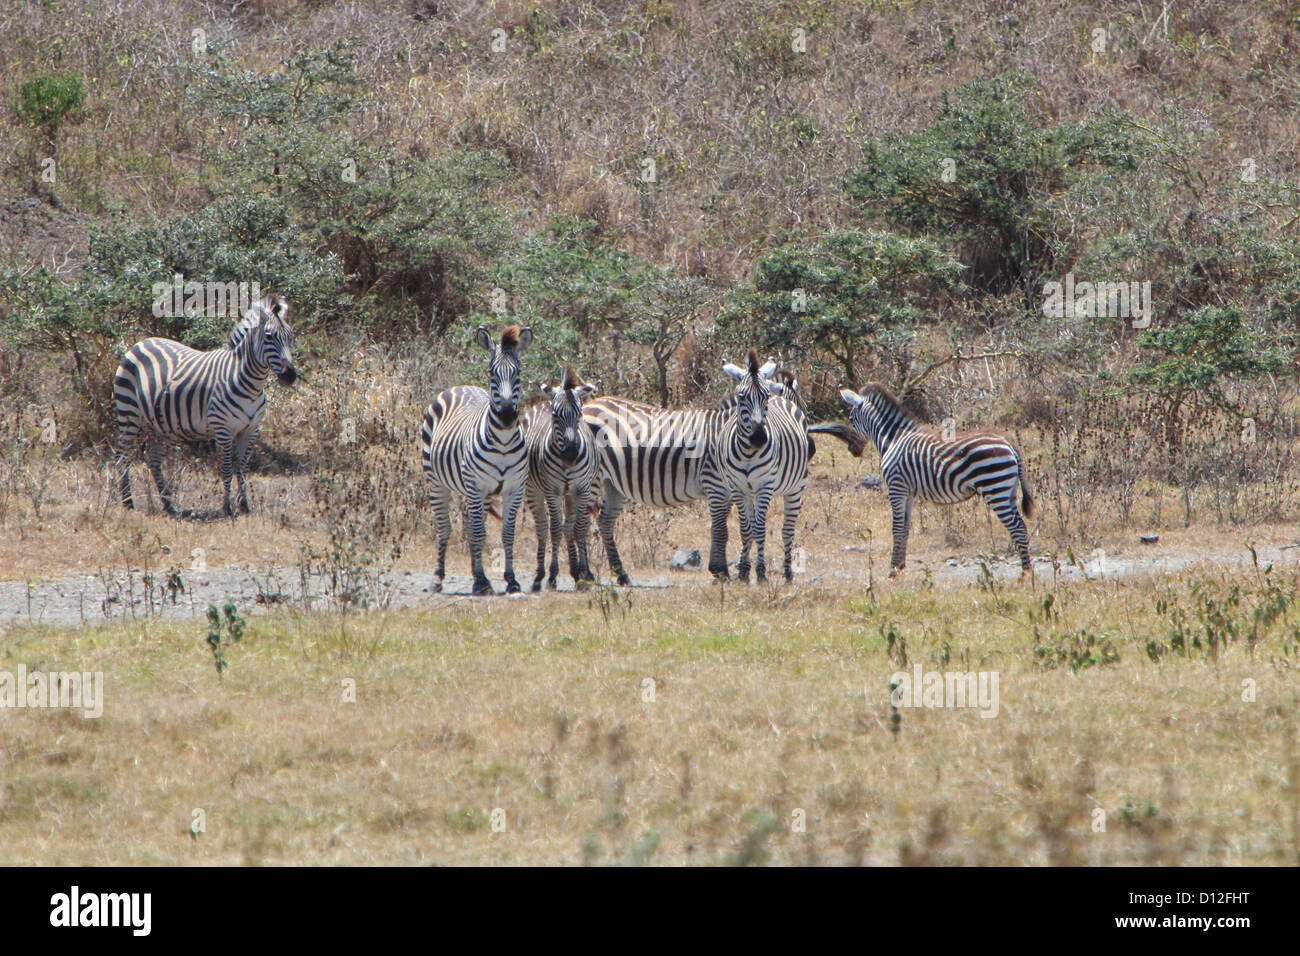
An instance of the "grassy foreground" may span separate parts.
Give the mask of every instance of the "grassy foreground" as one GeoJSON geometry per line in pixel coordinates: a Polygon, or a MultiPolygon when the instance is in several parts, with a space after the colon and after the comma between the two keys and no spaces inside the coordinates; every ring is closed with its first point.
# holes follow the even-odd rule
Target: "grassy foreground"
{"type": "Polygon", "coordinates": [[[63,710],[0,711],[0,864],[235,864],[744,863],[1277,864],[1298,862],[1295,608],[1254,568],[1243,571],[1200,570],[1185,577],[1047,585],[928,586],[916,576],[852,594],[819,586],[682,586],[665,590],[446,601],[438,609],[347,616],[252,615],[219,680],[203,622],[139,622],[73,630],[27,629],[8,634],[0,668],[103,671],[106,688],[101,719],[63,710]],[[994,718],[969,708],[902,708],[891,732],[890,675],[919,665],[927,670],[997,672],[1000,698],[994,718]]]}

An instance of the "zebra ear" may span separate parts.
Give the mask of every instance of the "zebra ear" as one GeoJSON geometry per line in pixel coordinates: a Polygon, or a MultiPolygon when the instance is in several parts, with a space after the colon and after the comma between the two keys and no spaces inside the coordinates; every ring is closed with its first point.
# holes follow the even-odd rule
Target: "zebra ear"
{"type": "Polygon", "coordinates": [[[777,368],[776,362],[770,359],[759,370],[759,374],[764,378],[770,378],[777,368]]]}
{"type": "Polygon", "coordinates": [[[547,397],[552,397],[554,393],[554,389],[546,383],[534,383],[547,397]]]}
{"type": "Polygon", "coordinates": [[[729,362],[724,362],[722,366],[724,373],[736,380],[744,380],[746,372],[740,368],[729,362]]]}
{"type": "Polygon", "coordinates": [[[595,394],[598,390],[597,385],[588,383],[579,387],[578,391],[583,398],[588,397],[595,394]]]}
{"type": "Polygon", "coordinates": [[[486,327],[480,326],[477,331],[475,337],[476,343],[482,348],[490,351],[494,348],[491,334],[486,327]]]}
{"type": "Polygon", "coordinates": [[[781,395],[785,395],[785,387],[782,383],[775,381],[768,381],[767,385],[770,391],[774,394],[781,395]]]}
{"type": "Polygon", "coordinates": [[[850,389],[841,389],[840,394],[843,401],[851,408],[861,404],[865,400],[858,394],[850,389]]]}
{"type": "Polygon", "coordinates": [[[527,347],[533,340],[533,334],[530,328],[523,328],[519,334],[519,342],[518,349],[522,350],[527,347]]]}

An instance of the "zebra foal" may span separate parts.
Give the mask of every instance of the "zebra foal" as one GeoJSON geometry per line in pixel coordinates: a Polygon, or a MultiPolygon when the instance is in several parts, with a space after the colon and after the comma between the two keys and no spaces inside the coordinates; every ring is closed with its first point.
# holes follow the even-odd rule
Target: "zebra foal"
{"type": "Polygon", "coordinates": [[[120,363],[114,382],[118,434],[115,461],[119,475],[121,502],[127,509],[133,508],[129,474],[131,456],[143,439],[148,445],[147,460],[167,513],[176,517],[172,491],[162,474],[162,460],[168,443],[214,440],[220,453],[225,515],[233,515],[230,493],[233,474],[237,473],[239,511],[248,513],[246,466],[265,411],[265,384],[272,373],[283,385],[291,385],[297,377],[291,356],[292,332],[288,322],[288,303],[276,295],[255,303],[221,348],[203,352],[166,338],[152,337],[134,345],[120,363]]]}
{"type": "Polygon", "coordinates": [[[502,541],[505,558],[506,594],[521,591],[513,569],[514,528],[528,473],[528,456],[519,418],[521,389],[519,352],[533,341],[532,330],[511,325],[502,332],[498,345],[484,326],[477,329],[476,343],[489,352],[489,390],[471,386],[459,386],[442,391],[425,412],[421,432],[422,465],[430,486],[430,501],[435,510],[438,542],[438,559],[432,591],[441,591],[445,573],[445,555],[450,532],[450,499],[453,492],[464,497],[468,510],[467,535],[470,547],[474,596],[495,593],[483,570],[482,551],[486,537],[484,525],[485,501],[500,493],[502,501],[502,541]]]}
{"type": "Polygon", "coordinates": [[[594,493],[598,458],[593,434],[583,420],[582,402],[596,391],[595,385],[580,384],[575,371],[567,365],[559,387],[540,386],[549,400],[525,412],[522,425],[528,454],[528,476],[526,492],[534,516],[538,537],[537,568],[532,590],[539,591],[546,571],[546,548],[549,528],[551,563],[547,586],[555,589],[559,568],[558,546],[563,535],[567,546],[570,573],[578,587],[595,579],[589,568],[588,547],[591,502],[594,493]]]}
{"type": "Polygon", "coordinates": [[[857,431],[872,440],[881,455],[881,472],[891,504],[893,541],[891,576],[904,568],[913,498],[944,504],[962,502],[977,494],[987,503],[1008,530],[1020,558],[1023,573],[1031,571],[1027,529],[1014,495],[1019,485],[1024,517],[1032,517],[1033,502],[1022,454],[1010,439],[994,431],[961,432],[946,440],[920,425],[885,387],[872,382],[859,393],[845,388],[839,394],[849,408],[850,421],[857,431]]]}

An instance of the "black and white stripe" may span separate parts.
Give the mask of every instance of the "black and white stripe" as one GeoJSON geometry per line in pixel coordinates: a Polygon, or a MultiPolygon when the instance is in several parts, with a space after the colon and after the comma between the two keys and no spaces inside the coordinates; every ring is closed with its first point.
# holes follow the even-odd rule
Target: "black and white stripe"
{"type": "Polygon", "coordinates": [[[1027,530],[1015,497],[1017,485],[1021,491],[1024,517],[1031,517],[1033,502],[1021,453],[1007,437],[992,431],[960,433],[947,440],[922,427],[883,386],[873,383],[858,393],[848,389],[840,391],[855,430],[871,439],[880,452],[882,476],[890,499],[893,519],[892,575],[904,567],[913,498],[944,504],[960,502],[978,494],[992,509],[1010,533],[1025,572],[1030,570],[1027,530]]]}
{"type": "Polygon", "coordinates": [[[288,386],[297,377],[291,356],[292,334],[287,318],[289,305],[280,297],[269,297],[254,305],[222,348],[203,352],[165,338],[149,338],[133,346],[122,360],[114,380],[118,430],[116,462],[119,473],[121,499],[124,507],[133,508],[129,476],[130,459],[141,441],[147,441],[149,465],[167,513],[176,515],[172,493],[162,474],[162,461],[167,443],[214,440],[220,453],[225,514],[233,514],[230,496],[232,476],[237,472],[240,511],[249,512],[245,469],[265,411],[265,385],[271,373],[288,386]]]}
{"type": "Polygon", "coordinates": [[[629,501],[656,507],[677,507],[705,497],[703,475],[712,438],[731,409],[666,410],[657,406],[613,396],[603,396],[585,403],[582,416],[593,434],[599,458],[599,479],[603,497],[598,524],[611,570],[621,585],[630,585],[614,539],[614,524],[629,501]]]}
{"type": "Polygon", "coordinates": [[[589,569],[588,543],[592,499],[595,489],[598,456],[593,435],[583,420],[582,402],[597,390],[594,385],[580,384],[573,369],[567,368],[559,387],[541,386],[549,400],[530,409],[524,416],[522,425],[528,454],[528,477],[526,492],[536,522],[538,541],[537,568],[532,590],[539,591],[546,571],[546,549],[549,529],[551,564],[547,584],[553,590],[556,585],[559,568],[558,551],[562,534],[567,546],[570,573],[579,587],[595,578],[589,569]]]}
{"type": "Polygon", "coordinates": [[[783,395],[786,390],[759,367],[756,353],[750,350],[747,370],[727,363],[723,370],[738,381],[734,394],[735,414],[727,420],[717,437],[713,457],[720,479],[727,490],[728,505],[719,516],[710,503],[713,521],[711,555],[719,555],[722,564],[709,566],[715,576],[726,577],[725,549],[726,523],[730,502],[736,504],[740,522],[743,548],[736,568],[741,581],[748,580],[750,544],[756,545],[756,580],[766,580],[765,546],[767,513],[773,498],[783,498],[782,536],[785,579],[791,581],[793,540],[807,478],[812,447],[806,418],[797,401],[797,394],[783,395]]]}
{"type": "MultiPolygon", "coordinates": [[[[711,409],[666,410],[653,405],[606,395],[586,403],[582,415],[595,436],[600,460],[599,476],[603,499],[598,524],[609,562],[619,584],[630,584],[614,540],[615,521],[629,501],[656,507],[676,507],[706,497],[711,520],[710,570],[719,578],[728,576],[725,552],[729,507],[744,496],[741,490],[732,488],[719,472],[718,453],[733,432],[741,404],[734,392],[719,407],[711,409]]],[[[771,361],[757,371],[770,390],[780,393],[782,386],[770,379],[777,367],[771,361]]],[[[779,398],[783,413],[802,421],[795,403],[779,398]]],[[[789,524],[797,519],[797,506],[789,524]]]]}
{"type": "Polygon", "coordinates": [[[519,351],[532,341],[532,330],[511,326],[504,330],[498,346],[484,327],[477,329],[476,342],[490,353],[489,368],[490,390],[464,385],[442,391],[424,414],[421,436],[423,467],[430,484],[430,500],[435,510],[438,541],[438,562],[432,590],[440,592],[445,574],[445,554],[450,531],[450,499],[453,492],[464,497],[468,511],[467,535],[470,543],[474,595],[494,593],[481,564],[485,540],[484,513],[486,500],[500,493],[502,501],[502,536],[507,594],[521,590],[513,570],[513,548],[516,517],[528,474],[527,451],[518,416],[521,390],[519,351]]]}

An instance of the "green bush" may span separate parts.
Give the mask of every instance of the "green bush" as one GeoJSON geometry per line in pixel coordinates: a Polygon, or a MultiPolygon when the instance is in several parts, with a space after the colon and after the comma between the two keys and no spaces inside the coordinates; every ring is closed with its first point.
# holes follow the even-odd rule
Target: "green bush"
{"type": "Polygon", "coordinates": [[[892,135],[864,146],[863,164],[844,183],[848,194],[893,226],[941,237],[954,237],[962,243],[968,281],[975,287],[998,293],[1019,286],[1028,291],[1073,255],[1069,245],[1071,218],[1059,214],[1051,199],[1063,192],[1085,167],[1132,170],[1143,148],[1129,119],[1108,111],[1087,123],[1046,125],[1030,108],[1030,82],[1019,73],[973,82],[944,97],[935,123],[916,132],[892,135]]]}
{"type": "Polygon", "coordinates": [[[482,288],[488,265],[504,251],[511,225],[503,203],[493,202],[489,192],[508,172],[502,157],[487,151],[462,151],[431,157],[415,153],[402,154],[383,138],[368,139],[353,132],[365,115],[388,108],[361,90],[348,44],[292,56],[277,73],[237,72],[223,60],[215,71],[195,72],[192,96],[197,107],[213,117],[212,128],[245,128],[239,137],[214,136],[206,148],[217,176],[209,187],[220,196],[272,195],[281,203],[288,225],[308,246],[334,256],[348,279],[348,290],[364,304],[360,314],[380,316],[387,326],[443,332],[455,317],[468,311],[482,288]]]}
{"type": "Polygon", "coordinates": [[[84,87],[79,77],[69,74],[44,74],[25,82],[19,87],[14,103],[14,109],[24,121],[43,132],[48,142],[53,143],[59,127],[65,118],[84,103],[85,95],[84,87]]]}
{"type": "Polygon", "coordinates": [[[847,229],[812,238],[782,236],[773,251],[758,260],[750,277],[727,297],[718,320],[718,336],[732,341],[736,348],[754,347],[792,360],[833,361],[855,387],[860,383],[869,359],[886,362],[905,376],[911,357],[912,334],[921,317],[923,307],[936,293],[954,286],[961,265],[934,242],[881,232],[847,229]]]}

